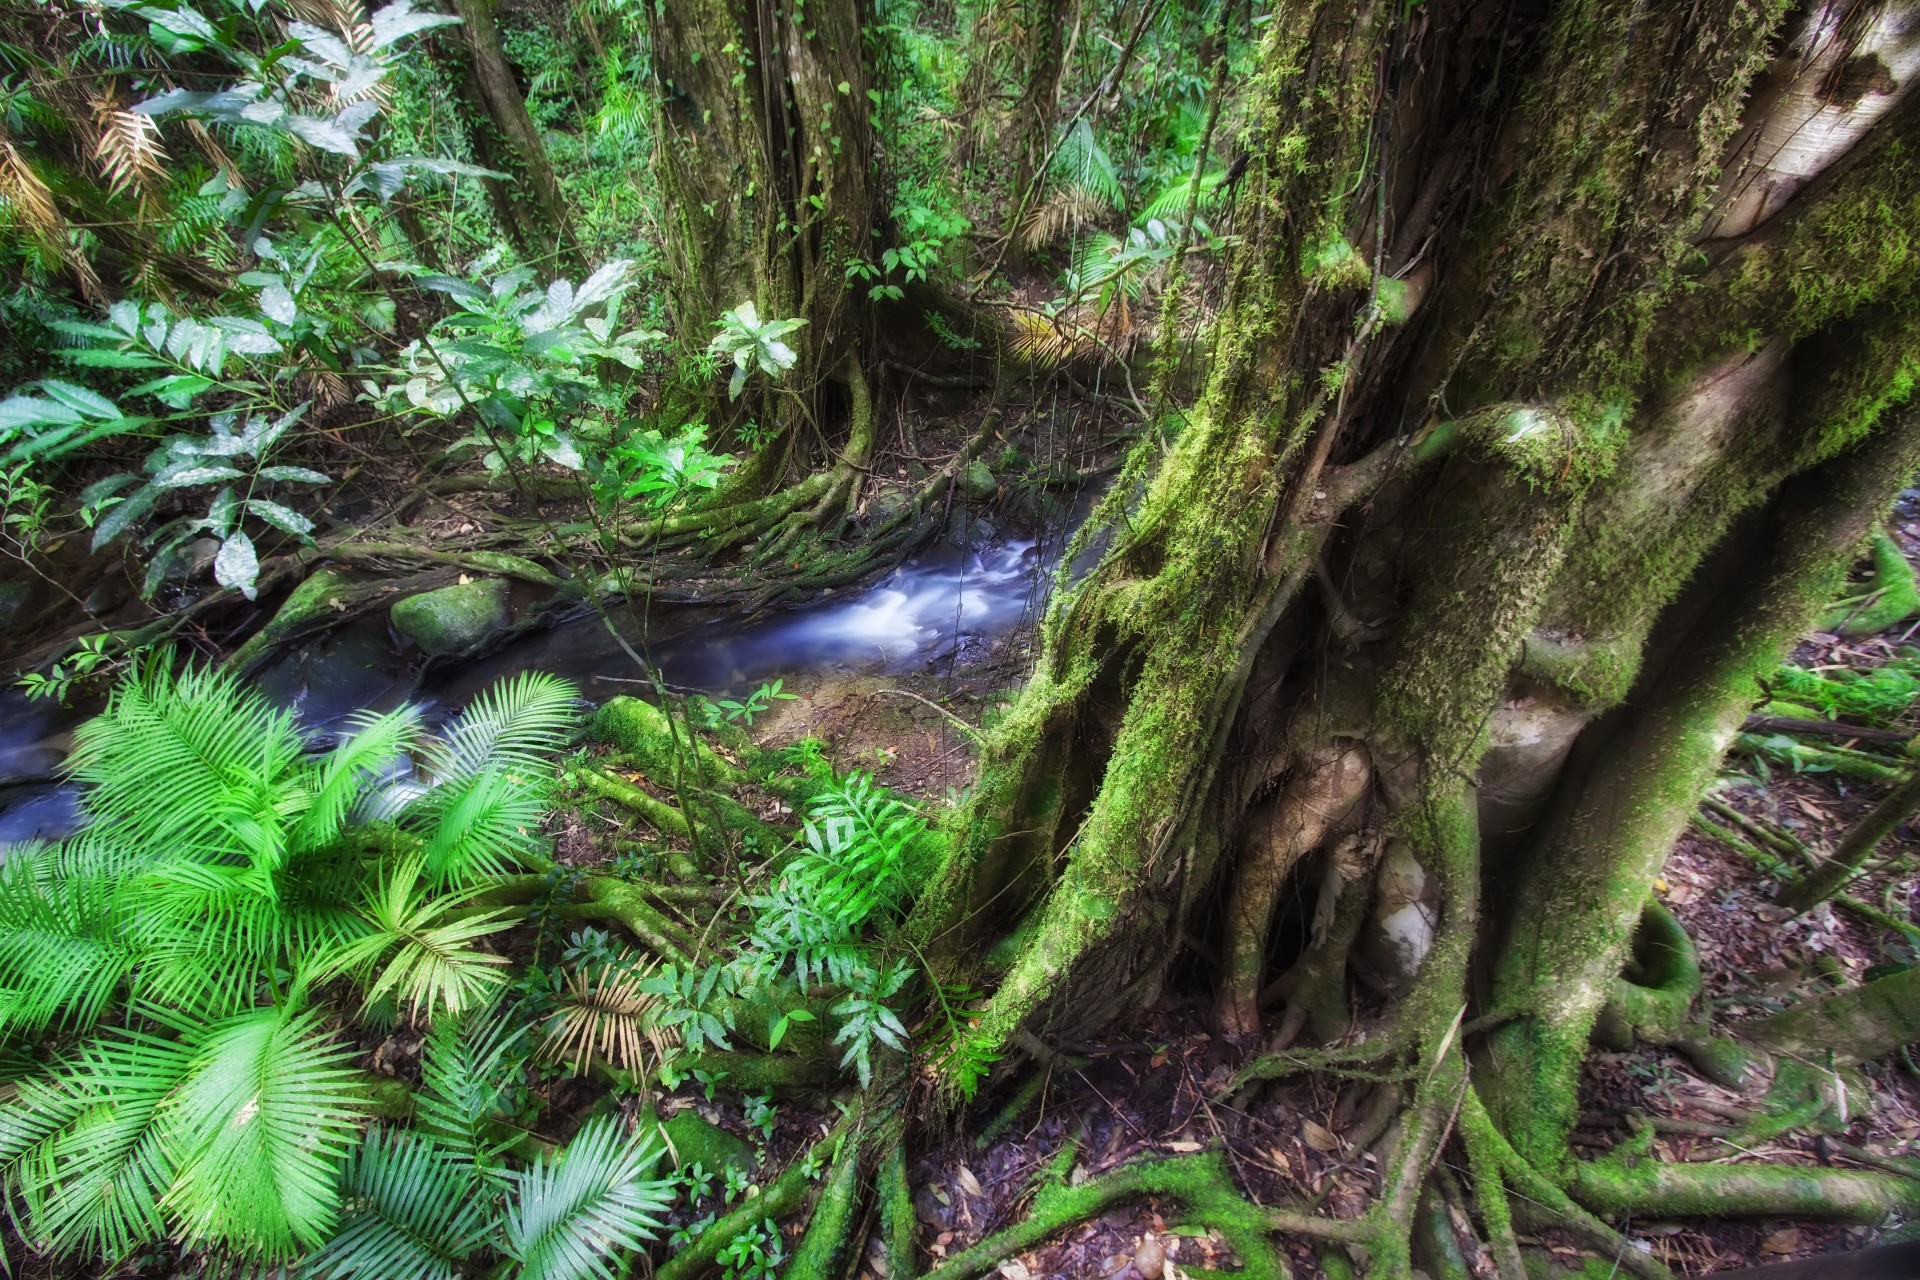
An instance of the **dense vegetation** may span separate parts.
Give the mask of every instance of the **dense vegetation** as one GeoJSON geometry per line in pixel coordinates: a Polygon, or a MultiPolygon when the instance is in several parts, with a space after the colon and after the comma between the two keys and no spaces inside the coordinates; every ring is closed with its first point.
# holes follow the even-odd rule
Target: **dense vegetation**
{"type": "Polygon", "coordinates": [[[1247,1274],[1522,1276],[1577,1252],[1655,1280],[1669,1269],[1626,1235],[1634,1221],[1716,1214],[1887,1224],[1920,1210],[1920,1164],[1849,1139],[1920,1030],[1920,935],[1879,854],[1920,802],[1909,739],[1920,657],[1782,665],[1802,636],[1891,636],[1920,610],[1907,548],[1883,520],[1919,466],[1915,4],[1233,0],[450,0],[0,0],[0,624],[20,686],[11,705],[69,704],[85,824],[65,839],[9,847],[0,872],[0,1174],[23,1274],[267,1272],[373,1277],[851,1274],[972,1276],[1143,1196],[1205,1226],[1247,1274]],[[1053,520],[1099,493],[1066,553],[1018,690],[966,734],[973,781],[944,798],[896,794],[810,736],[777,745],[754,728],[785,692],[676,689],[655,660],[655,631],[679,604],[757,611],[871,579],[969,516],[1053,520]],[[1010,1128],[1104,1044],[1163,1045],[1184,1009],[1228,1058],[1203,1092],[1225,1153],[1299,1080],[1336,1085],[1358,1201],[1263,1198],[1240,1159],[1183,1138],[1106,1158],[1064,1133],[1019,1208],[954,1248],[921,1233],[911,1153],[1010,1128]],[[318,727],[252,678],[370,618],[442,671],[570,616],[598,620],[642,693],[590,708],[564,679],[523,671],[454,710],[414,705],[318,727]],[[1824,976],[1758,1011],[1705,1001],[1701,954],[1662,877],[1691,823],[1764,872],[1783,921],[1840,908],[1884,940],[1888,963],[1824,976]],[[1578,1143],[1594,1048],[1669,1047],[1730,1093],[1713,1123],[1659,1116],[1601,1154],[1578,1143]],[[1845,830],[1809,839],[1733,803],[1716,780],[1731,747],[1755,784],[1828,774],[1866,792],[1845,830]],[[1819,1133],[1819,1162],[1667,1160],[1658,1135],[1683,1132],[1738,1151],[1819,1133]],[[761,1165],[712,1108],[718,1092],[759,1137],[761,1165]]]}

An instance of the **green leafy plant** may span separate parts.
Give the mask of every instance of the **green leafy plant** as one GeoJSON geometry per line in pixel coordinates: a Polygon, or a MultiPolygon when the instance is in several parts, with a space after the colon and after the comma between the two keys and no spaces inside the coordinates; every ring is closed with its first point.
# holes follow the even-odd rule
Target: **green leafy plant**
{"type": "MultiPolygon", "coordinates": [[[[28,1077],[0,1112],[0,1175],[20,1198],[32,1237],[63,1257],[92,1252],[110,1259],[169,1235],[263,1261],[286,1261],[324,1241],[343,1202],[337,1177],[366,1107],[364,1089],[311,992],[331,974],[352,974],[368,1000],[465,1014],[499,987],[498,960],[473,945],[502,926],[497,914],[464,912],[464,892],[527,855],[545,798],[547,762],[575,721],[575,692],[563,682],[529,673],[485,692],[437,737],[423,735],[411,708],[366,720],[330,752],[313,756],[292,718],[221,670],[170,667],[163,654],[140,663],[113,692],[103,713],[77,731],[73,767],[91,823],[65,844],[15,850],[0,868],[0,1030],[23,1037],[58,1028],[77,1045],[43,1076],[28,1077]],[[395,758],[416,757],[430,784],[379,781],[395,758]],[[151,803],[157,778],[167,779],[167,804],[151,803]]],[[[476,1152],[482,1120],[443,1099],[441,1137],[458,1131],[476,1152]]]]}
{"type": "Polygon", "coordinates": [[[710,341],[707,352],[721,361],[731,360],[734,366],[728,385],[729,399],[738,400],[744,389],[750,372],[755,368],[768,378],[777,380],[798,361],[797,353],[782,339],[807,323],[802,317],[761,321],[753,302],[749,300],[724,313],[715,324],[719,330],[710,341]]]}
{"type": "Polygon", "coordinates": [[[456,309],[434,326],[433,334],[402,349],[399,379],[376,391],[385,404],[431,417],[450,418],[469,413],[480,419],[477,428],[454,445],[456,450],[477,449],[490,471],[546,460],[576,471],[589,465],[575,434],[563,425],[599,386],[595,363],[609,361],[633,370],[642,366],[643,348],[665,337],[660,331],[634,327],[616,334],[620,304],[634,264],[622,258],[605,264],[577,287],[564,278],[536,290],[532,270],[519,267],[487,280],[488,260],[475,264],[468,279],[417,272],[420,285],[451,298],[456,309]]]}
{"type": "Polygon", "coordinates": [[[715,1260],[725,1280],[773,1280],[787,1257],[783,1239],[776,1224],[769,1218],[735,1236],[716,1255],[715,1260]]]}

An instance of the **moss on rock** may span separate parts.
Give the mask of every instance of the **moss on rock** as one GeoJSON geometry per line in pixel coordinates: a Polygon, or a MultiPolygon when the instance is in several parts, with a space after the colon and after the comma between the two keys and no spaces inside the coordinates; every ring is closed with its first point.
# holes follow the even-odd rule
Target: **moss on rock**
{"type": "Polygon", "coordinates": [[[507,582],[496,578],[481,578],[402,599],[389,609],[393,628],[431,654],[454,654],[473,650],[508,625],[507,582]]]}

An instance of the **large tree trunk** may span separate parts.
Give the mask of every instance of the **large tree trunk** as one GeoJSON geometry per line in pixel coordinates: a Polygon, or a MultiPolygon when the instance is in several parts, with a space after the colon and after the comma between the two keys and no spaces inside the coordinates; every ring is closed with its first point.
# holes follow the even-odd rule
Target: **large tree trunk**
{"type": "Polygon", "coordinates": [[[552,267],[577,270],[581,265],[569,215],[557,177],[501,43],[490,0],[453,0],[468,59],[460,80],[464,96],[481,111],[471,124],[485,162],[510,174],[508,184],[493,180],[489,187],[499,218],[523,253],[552,267]]]}
{"type": "MultiPolygon", "coordinates": [[[[777,385],[755,376],[736,410],[712,399],[722,380],[693,389],[716,420],[752,420],[774,441],[742,481],[747,488],[771,487],[809,439],[847,442],[850,410],[865,398],[862,365],[873,339],[846,270],[849,263],[876,257],[874,156],[862,27],[864,8],[857,0],[818,0],[802,8],[750,0],[696,0],[662,7],[653,27],[653,54],[661,101],[657,169],[671,221],[666,247],[676,332],[689,355],[703,349],[721,312],[751,301],[762,319],[802,317],[808,324],[788,336],[799,361],[777,385]]],[[[871,444],[854,438],[845,452],[862,455],[871,444]]]]}
{"type": "Polygon", "coordinates": [[[992,991],[976,1031],[982,1051],[1106,1028],[1161,987],[1185,953],[1213,954],[1220,1025],[1254,1050],[1250,1078],[1321,1065],[1405,1073],[1410,1108],[1392,1145],[1381,1212],[1405,1222],[1428,1160],[1456,1114],[1488,1120],[1468,1136],[1498,1182],[1583,1185],[1565,1167],[1575,1071],[1665,856],[1756,691],[1754,680],[1810,622],[1871,522],[1920,463],[1920,429],[1901,411],[1916,352],[1906,244],[1920,206],[1905,3],[1798,10],[1751,0],[1686,5],[1574,0],[1522,13],[1497,3],[1340,4],[1280,4],[1261,51],[1236,228],[1241,236],[1205,389],[1169,451],[1139,451],[1091,523],[1113,539],[1094,572],[1051,605],[1035,675],[987,745],[978,786],[913,923],[920,945],[953,973],[992,991]],[[1348,984],[1359,979],[1397,998],[1340,1049],[1279,1053],[1304,1028],[1328,1040],[1348,1030],[1348,984]],[[1274,952],[1274,914],[1289,884],[1318,906],[1304,953],[1274,952]],[[1265,1002],[1278,995],[1289,1014],[1272,1028],[1265,1002]]]}

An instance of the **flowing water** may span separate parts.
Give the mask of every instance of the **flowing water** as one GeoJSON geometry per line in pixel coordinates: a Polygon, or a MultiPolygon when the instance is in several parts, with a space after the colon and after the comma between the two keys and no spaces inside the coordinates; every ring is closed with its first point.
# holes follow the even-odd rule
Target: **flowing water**
{"type": "MultiPolygon", "coordinates": [[[[812,672],[891,674],[937,670],[1033,620],[1065,538],[1036,540],[995,537],[985,521],[974,521],[972,545],[945,540],[862,589],[822,595],[802,606],[744,621],[733,615],[664,610],[650,622],[619,606],[609,616],[629,645],[644,649],[671,687],[722,696],[743,694],[759,684],[812,672]]],[[[575,680],[592,702],[651,686],[600,615],[589,613],[519,637],[472,660],[432,665],[397,644],[383,613],[365,617],[289,652],[257,675],[257,685],[275,703],[293,708],[318,745],[336,740],[360,711],[386,711],[409,701],[421,705],[430,724],[455,712],[487,685],[525,669],[545,670],[575,680]]],[[[10,692],[0,695],[0,844],[69,835],[82,821],[77,789],[59,775],[75,723],[95,708],[64,709],[10,692]]]]}

